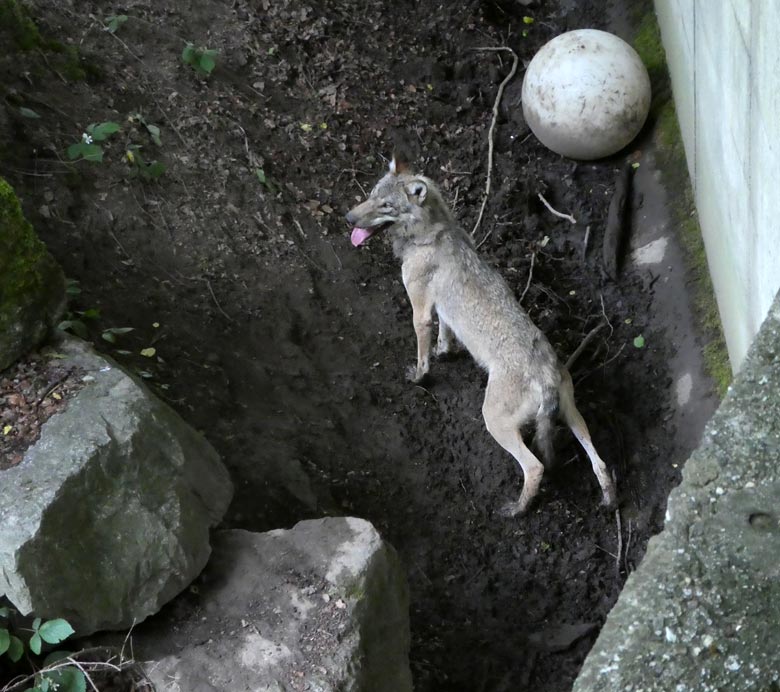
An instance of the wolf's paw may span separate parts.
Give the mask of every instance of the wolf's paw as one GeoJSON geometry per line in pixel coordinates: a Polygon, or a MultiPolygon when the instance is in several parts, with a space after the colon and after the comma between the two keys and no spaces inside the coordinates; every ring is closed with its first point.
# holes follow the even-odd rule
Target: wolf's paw
{"type": "Polygon", "coordinates": [[[406,370],[406,380],[414,384],[420,384],[425,381],[428,376],[428,371],[420,371],[417,366],[413,365],[409,365],[406,370]]]}

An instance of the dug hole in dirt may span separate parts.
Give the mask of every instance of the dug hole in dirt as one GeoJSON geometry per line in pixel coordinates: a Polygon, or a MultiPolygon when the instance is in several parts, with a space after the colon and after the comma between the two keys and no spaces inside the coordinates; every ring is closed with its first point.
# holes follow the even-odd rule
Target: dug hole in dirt
{"type": "Polygon", "coordinates": [[[623,10],[606,0],[395,2],[328,0],[264,2],[126,2],[120,11],[128,17],[110,30],[108,17],[121,9],[100,3],[36,0],[28,5],[42,32],[77,47],[84,74],[66,75],[43,50],[0,57],[5,107],[0,173],[17,189],[26,213],[69,277],[81,283],[73,311],[99,310],[100,317],[86,321],[95,344],[132,369],[213,443],[232,472],[237,491],[225,526],[264,531],[330,512],[361,516],[373,522],[401,555],[411,587],[412,667],[417,691],[568,690],[626,576],[643,556],[648,538],[661,528],[666,498],[716,401],[703,368],[687,298],[685,274],[650,145],[652,122],[629,152],[595,163],[576,163],[551,153],[529,133],[518,102],[524,66],[545,41],[571,28],[610,28],[632,38],[623,10]],[[521,68],[504,93],[496,128],[492,190],[478,234],[483,255],[501,272],[564,362],[602,318],[609,322],[586,347],[573,369],[577,399],[596,445],[617,479],[621,521],[599,506],[600,492],[585,455],[568,432],[561,429],[556,442],[557,469],[545,475],[541,495],[527,516],[503,519],[496,510],[520,494],[521,470],[486,432],[480,413],[486,377],[466,355],[433,364],[431,385],[411,386],[403,374],[416,355],[411,313],[389,245],[375,238],[364,248],[352,248],[343,214],[377,182],[398,132],[417,150],[419,170],[438,181],[465,229],[473,228],[484,192],[491,110],[512,59],[468,49],[503,44],[518,52],[521,68]],[[605,278],[599,253],[615,176],[629,155],[638,163],[632,200],[632,249],[670,233],[662,263],[644,264],[627,259],[619,282],[605,278]],[[63,154],[92,122],[117,121],[122,129],[104,143],[104,161],[69,163],[63,154]],[[217,51],[216,68],[206,77],[182,62],[182,48],[189,42],[217,51]],[[128,150],[165,166],[163,174],[141,167],[128,150]],[[99,336],[111,327],[134,327],[111,344],[99,336]],[[537,193],[577,221],[576,225],[546,210],[537,193]],[[18,107],[33,109],[40,118],[19,117],[18,107]]]}

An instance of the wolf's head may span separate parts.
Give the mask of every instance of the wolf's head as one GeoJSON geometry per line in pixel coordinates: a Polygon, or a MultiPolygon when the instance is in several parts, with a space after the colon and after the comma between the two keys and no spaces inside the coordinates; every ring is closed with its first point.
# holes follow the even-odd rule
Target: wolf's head
{"type": "Polygon", "coordinates": [[[431,236],[441,229],[442,224],[450,225],[454,223],[451,213],[434,183],[424,176],[412,174],[406,161],[397,154],[390,163],[389,171],[375,186],[366,200],[349,211],[345,217],[352,228],[351,241],[354,246],[360,246],[379,231],[389,231],[395,241],[425,242],[426,236],[431,236]]]}

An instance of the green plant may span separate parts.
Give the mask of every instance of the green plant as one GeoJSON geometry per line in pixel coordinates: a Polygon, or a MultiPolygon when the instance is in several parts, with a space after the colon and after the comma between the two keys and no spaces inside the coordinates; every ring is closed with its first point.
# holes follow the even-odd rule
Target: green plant
{"type": "MultiPolygon", "coordinates": [[[[71,332],[83,339],[88,339],[89,335],[87,326],[84,320],[92,320],[100,318],[100,311],[96,308],[91,308],[83,311],[73,311],[69,310],[64,314],[63,319],[57,326],[59,330],[71,332]]],[[[78,281],[74,279],[66,279],[66,295],[69,297],[78,295],[82,292],[78,281]]]]}
{"type": "Polygon", "coordinates": [[[191,66],[197,72],[203,75],[209,75],[214,69],[216,65],[216,61],[217,51],[203,47],[197,47],[191,42],[186,44],[181,56],[183,63],[191,66]]]}
{"type": "Polygon", "coordinates": [[[256,168],[255,171],[256,176],[261,184],[270,192],[275,195],[280,189],[278,184],[271,178],[265,172],[262,168],[256,168]]]}
{"type": "Polygon", "coordinates": [[[155,146],[162,146],[159,127],[153,124],[147,122],[141,113],[134,113],[127,118],[130,123],[139,123],[145,128],[155,146]]]}
{"type": "Polygon", "coordinates": [[[141,147],[138,145],[130,145],[127,150],[126,155],[127,160],[131,167],[131,176],[137,176],[146,181],[155,180],[162,176],[166,169],[164,164],[156,160],[148,162],[144,159],[140,152],[141,147]]]}
{"type": "Polygon", "coordinates": [[[26,688],[26,692],[86,692],[86,675],[67,652],[55,651],[46,656],[40,667],[36,667],[36,661],[30,656],[39,657],[42,653],[44,643],[54,645],[60,644],[74,633],[72,626],[65,620],[60,618],[45,621],[38,617],[33,620],[31,629],[14,626],[18,613],[10,607],[0,607],[0,657],[5,656],[14,664],[18,663],[25,654],[25,645],[21,635],[22,631],[31,632],[26,648],[33,672],[12,688],[15,689],[30,680],[34,686],[26,688]]]}
{"type": "Polygon", "coordinates": [[[128,19],[128,15],[113,15],[106,18],[105,30],[113,34],[116,32],[121,25],[125,23],[128,19]]]}
{"type": "Polygon", "coordinates": [[[80,141],[68,147],[67,152],[69,160],[85,160],[98,162],[102,162],[103,158],[103,149],[101,145],[94,142],[102,142],[106,140],[113,134],[120,130],[120,126],[116,123],[110,121],[97,124],[93,123],[88,126],[80,141]]]}
{"type": "Polygon", "coordinates": [[[106,341],[113,344],[116,343],[117,339],[116,337],[130,332],[135,329],[131,327],[123,327],[119,328],[115,327],[106,329],[102,332],[101,337],[106,341]]]}

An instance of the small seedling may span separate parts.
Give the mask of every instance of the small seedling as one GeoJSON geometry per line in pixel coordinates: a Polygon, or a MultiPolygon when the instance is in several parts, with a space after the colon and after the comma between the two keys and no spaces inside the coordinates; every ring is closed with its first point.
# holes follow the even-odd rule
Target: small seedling
{"type": "Polygon", "coordinates": [[[110,33],[114,34],[122,24],[124,24],[128,19],[128,15],[113,15],[106,18],[106,22],[105,29],[110,33]]]}
{"type": "Polygon", "coordinates": [[[129,116],[128,121],[132,123],[139,123],[146,129],[153,143],[158,146],[162,146],[159,127],[153,124],[148,123],[141,113],[137,113],[129,116]]]}
{"type": "Polygon", "coordinates": [[[183,62],[191,66],[197,72],[203,75],[209,75],[214,69],[216,65],[216,61],[217,51],[203,47],[197,47],[192,43],[187,43],[182,53],[181,57],[183,62]]]}
{"type": "Polygon", "coordinates": [[[20,107],[19,110],[20,113],[23,117],[31,119],[40,119],[41,116],[36,112],[31,109],[24,107],[20,107]]]}
{"type": "Polygon", "coordinates": [[[641,349],[645,347],[645,338],[642,335],[636,336],[633,341],[634,348],[641,349]]]}
{"type": "Polygon", "coordinates": [[[117,336],[121,336],[134,330],[134,328],[129,327],[115,328],[108,328],[102,332],[101,337],[106,341],[113,344],[117,343],[117,336]]]}
{"type": "Polygon", "coordinates": [[[104,141],[113,134],[119,131],[120,127],[117,123],[111,122],[104,122],[97,124],[90,124],[82,135],[81,141],[71,145],[67,150],[67,155],[70,160],[85,160],[98,162],[102,162],[103,158],[103,150],[101,145],[94,143],[104,141]]]}
{"type": "Polygon", "coordinates": [[[166,169],[164,164],[158,161],[147,162],[142,156],[140,152],[140,146],[136,145],[130,145],[126,152],[126,158],[131,167],[131,176],[137,176],[146,181],[155,180],[162,176],[166,169]]]}
{"type": "Polygon", "coordinates": [[[276,194],[280,189],[277,183],[267,175],[262,168],[255,169],[255,173],[259,181],[267,190],[273,194],[276,194]]]}

